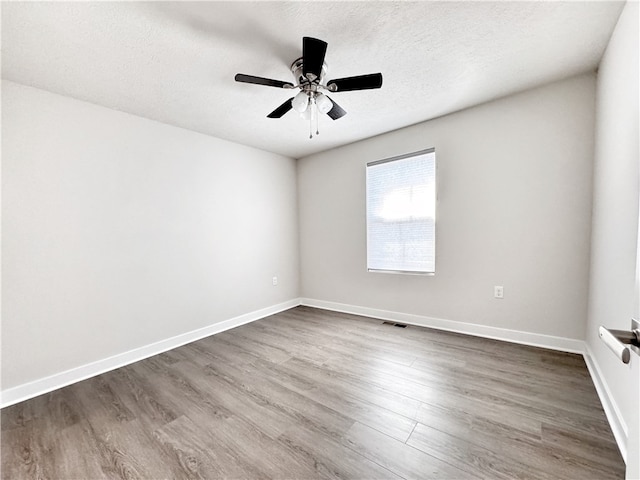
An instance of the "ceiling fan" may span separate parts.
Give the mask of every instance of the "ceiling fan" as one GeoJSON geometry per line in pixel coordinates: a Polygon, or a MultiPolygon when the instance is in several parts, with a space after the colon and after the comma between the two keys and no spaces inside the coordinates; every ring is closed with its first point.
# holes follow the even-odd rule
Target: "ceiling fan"
{"type": "MultiPolygon", "coordinates": [[[[328,44],[321,40],[310,37],[303,37],[302,57],[295,60],[290,67],[295,79],[295,83],[276,80],[239,73],[235,75],[235,80],[239,82],[289,89],[300,89],[299,93],[286,101],[269,114],[267,118],[279,118],[292,109],[301,114],[304,119],[310,120],[310,129],[315,118],[316,124],[316,134],[320,133],[317,127],[318,113],[327,114],[331,119],[336,120],[344,116],[347,112],[321,91],[338,92],[380,88],[382,84],[382,74],[378,73],[335,79],[324,83],[327,72],[327,66],[324,60],[328,44]]],[[[310,131],[310,139],[314,135],[310,131]]]]}

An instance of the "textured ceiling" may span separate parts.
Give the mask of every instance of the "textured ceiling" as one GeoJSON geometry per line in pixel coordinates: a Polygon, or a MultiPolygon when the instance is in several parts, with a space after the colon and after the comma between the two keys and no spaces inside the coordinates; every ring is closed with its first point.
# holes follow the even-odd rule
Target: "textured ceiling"
{"type": "Polygon", "coordinates": [[[596,69],[623,5],[617,2],[365,2],[2,2],[2,78],[296,158],[423,121],[540,84],[596,69]],[[280,119],[269,119],[265,116],[289,97],[292,91],[233,82],[238,72],[288,81],[293,79],[288,67],[301,53],[301,37],[312,36],[327,41],[328,79],[382,71],[385,80],[382,89],[331,94],[349,114],[335,122],[322,115],[319,137],[308,139],[309,124],[292,111],[280,119]]]}

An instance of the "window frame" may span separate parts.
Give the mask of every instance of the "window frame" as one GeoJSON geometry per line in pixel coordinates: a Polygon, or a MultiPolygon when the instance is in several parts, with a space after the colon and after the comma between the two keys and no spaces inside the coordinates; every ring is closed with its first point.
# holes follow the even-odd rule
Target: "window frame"
{"type": "Polygon", "coordinates": [[[365,172],[365,228],[366,250],[366,268],[368,273],[379,273],[408,275],[427,276],[435,276],[436,268],[436,247],[437,243],[436,224],[438,200],[437,189],[437,158],[435,155],[435,146],[430,148],[373,161],[366,163],[365,172]],[[434,207],[433,214],[434,223],[433,246],[434,250],[433,263],[433,271],[418,271],[406,270],[378,269],[369,267],[369,193],[368,168],[372,166],[403,160],[429,154],[434,154],[433,163],[434,161],[434,172],[433,176],[434,180],[434,207]]]}

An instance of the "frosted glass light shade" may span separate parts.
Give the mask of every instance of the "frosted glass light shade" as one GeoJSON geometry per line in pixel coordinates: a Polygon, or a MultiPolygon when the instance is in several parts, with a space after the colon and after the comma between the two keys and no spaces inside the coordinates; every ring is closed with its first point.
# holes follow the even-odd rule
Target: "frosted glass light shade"
{"type": "Polygon", "coordinates": [[[309,98],[306,92],[302,91],[293,98],[292,103],[292,108],[299,113],[303,112],[307,109],[309,102],[309,98]]]}
{"type": "Polygon", "coordinates": [[[311,118],[311,112],[312,108],[308,108],[299,114],[302,119],[306,121],[310,120],[311,118]]]}
{"type": "Polygon", "coordinates": [[[329,98],[325,95],[321,93],[320,93],[316,95],[315,101],[318,109],[321,113],[325,114],[330,111],[333,107],[333,104],[329,98]]]}

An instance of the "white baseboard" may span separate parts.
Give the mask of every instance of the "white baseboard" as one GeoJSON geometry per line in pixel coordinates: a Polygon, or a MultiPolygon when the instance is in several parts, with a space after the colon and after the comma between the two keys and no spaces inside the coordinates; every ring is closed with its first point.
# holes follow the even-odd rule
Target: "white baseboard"
{"type": "Polygon", "coordinates": [[[587,367],[596,389],[608,421],[613,433],[623,459],[627,462],[627,447],[628,431],[627,426],[619,409],[602,374],[595,358],[588,344],[585,344],[586,350],[584,356],[587,367]]]}
{"type": "Polygon", "coordinates": [[[566,352],[584,354],[584,342],[580,340],[488,326],[424,316],[376,309],[365,307],[305,298],[301,298],[300,301],[302,305],[340,312],[370,317],[424,327],[431,328],[521,344],[539,347],[566,352]]]}
{"type": "Polygon", "coordinates": [[[148,345],[103,359],[43,378],[4,390],[0,394],[0,409],[14,404],[92,377],[104,373],[195,341],[260,319],[300,305],[299,299],[294,299],[289,301],[248,313],[188,332],[148,345]]]}

